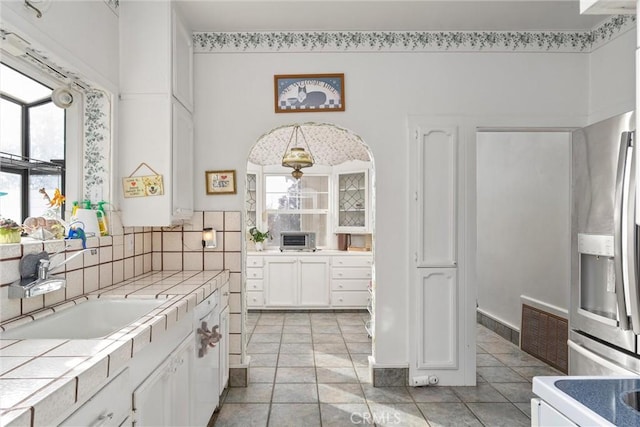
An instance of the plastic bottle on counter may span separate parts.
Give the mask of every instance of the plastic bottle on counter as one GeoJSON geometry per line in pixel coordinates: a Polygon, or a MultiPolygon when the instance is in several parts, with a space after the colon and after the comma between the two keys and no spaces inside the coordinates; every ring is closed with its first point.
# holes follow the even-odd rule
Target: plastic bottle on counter
{"type": "Polygon", "coordinates": [[[108,223],[106,213],[104,209],[104,205],[108,202],[102,201],[97,203],[97,210],[98,224],[101,236],[108,236],[108,223]]]}

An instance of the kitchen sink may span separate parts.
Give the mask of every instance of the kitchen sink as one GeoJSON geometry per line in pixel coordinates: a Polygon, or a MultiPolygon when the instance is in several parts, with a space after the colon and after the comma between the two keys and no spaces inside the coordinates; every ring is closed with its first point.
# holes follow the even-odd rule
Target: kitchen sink
{"type": "Polygon", "coordinates": [[[93,299],[24,324],[0,333],[0,339],[99,339],[118,331],[163,304],[167,300],[149,299],[93,299]]]}

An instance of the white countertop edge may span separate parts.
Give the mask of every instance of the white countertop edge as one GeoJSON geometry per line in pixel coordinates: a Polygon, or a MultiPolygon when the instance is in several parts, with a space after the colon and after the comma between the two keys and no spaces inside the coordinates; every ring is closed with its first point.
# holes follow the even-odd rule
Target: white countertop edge
{"type": "Polygon", "coordinates": [[[639,379],[636,376],[554,376],[546,377],[534,377],[532,391],[536,395],[577,424],[583,426],[589,426],[614,427],[616,426],[568,395],[555,386],[555,382],[559,380],[577,380],[600,379],[614,380],[617,379],[639,379]]]}
{"type": "MultiPolygon", "coordinates": [[[[164,302],[161,306],[140,317],[135,326],[129,325],[103,339],[116,342],[124,342],[131,341],[133,347],[137,337],[150,327],[152,318],[159,315],[168,315],[172,310],[178,313],[191,313],[197,304],[190,306],[189,299],[190,295],[194,295],[193,299],[195,300],[195,292],[184,294],[171,295],[161,298],[164,302]]],[[[56,389],[51,389],[44,393],[41,388],[34,392],[32,397],[28,398],[32,400],[26,408],[19,403],[9,408],[0,409],[0,426],[18,425],[27,418],[31,425],[42,425],[33,421],[34,413],[33,409],[35,405],[51,397],[56,389]]],[[[228,270],[215,270],[217,274],[205,280],[202,285],[212,280],[216,283],[215,287],[211,287],[210,295],[217,291],[228,279],[228,270]],[[223,281],[214,280],[222,273],[223,281]]],[[[96,295],[84,294],[75,299],[86,301],[95,298],[123,297],[116,295],[96,295]]],[[[109,346],[96,352],[92,357],[100,354],[108,360],[115,347],[109,346]]],[[[100,381],[100,385],[93,387],[95,393],[113,378],[109,373],[104,379],[100,381]]],[[[149,335],[149,341],[143,341],[139,343],[139,350],[152,342],[153,338],[149,335]]],[[[174,326],[182,319],[178,319],[174,322],[167,323],[165,331],[174,326]]],[[[130,279],[129,284],[134,283],[136,279],[146,277],[146,273],[130,279]]],[[[73,404],[78,409],[87,400],[80,401],[76,400],[73,404]]],[[[83,371],[78,371],[75,378],[79,378],[83,371]]],[[[192,271],[167,271],[170,272],[184,272],[189,273],[192,271]]],[[[132,354],[129,360],[134,358],[137,354],[132,354]]],[[[8,340],[12,341],[28,341],[26,340],[8,340]]],[[[64,377],[58,377],[56,381],[64,377]]],[[[60,408],[61,414],[64,409],[60,408]]]]}
{"type": "Polygon", "coordinates": [[[269,250],[257,251],[247,251],[247,256],[272,256],[276,255],[289,256],[298,256],[303,255],[312,256],[333,255],[356,256],[371,256],[373,252],[371,251],[345,251],[334,249],[321,249],[314,251],[289,250],[281,251],[278,249],[267,249],[269,250]]]}

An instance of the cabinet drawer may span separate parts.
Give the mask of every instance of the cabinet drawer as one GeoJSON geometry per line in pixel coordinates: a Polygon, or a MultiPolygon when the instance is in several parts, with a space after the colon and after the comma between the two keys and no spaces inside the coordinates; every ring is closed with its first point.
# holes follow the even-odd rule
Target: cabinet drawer
{"type": "Polygon", "coordinates": [[[344,266],[351,267],[370,267],[372,264],[372,256],[334,256],[332,260],[332,265],[338,267],[344,266]]]}
{"type": "Polygon", "coordinates": [[[263,307],[264,303],[264,301],[263,292],[259,291],[247,291],[246,299],[247,305],[248,308],[263,307]]]}
{"type": "Polygon", "coordinates": [[[247,279],[262,279],[263,277],[263,268],[247,268],[247,279]]]}
{"type": "Polygon", "coordinates": [[[332,267],[332,279],[370,279],[372,275],[371,268],[363,267],[344,267],[346,268],[338,267],[332,267]]]}
{"type": "Polygon", "coordinates": [[[250,268],[253,267],[263,267],[263,257],[259,256],[247,256],[247,262],[246,267],[250,268]]]}
{"type": "Polygon", "coordinates": [[[368,304],[370,295],[368,291],[332,291],[331,296],[331,302],[332,306],[337,307],[357,307],[366,308],[368,304]]]}
{"type": "Polygon", "coordinates": [[[218,291],[219,291],[220,310],[222,310],[228,305],[229,301],[230,285],[228,281],[225,284],[220,287],[218,291]]]}
{"type": "Polygon", "coordinates": [[[75,412],[59,425],[62,426],[91,426],[95,425],[106,426],[120,426],[129,415],[131,408],[131,394],[129,380],[129,369],[127,368],[85,403],[75,412]]]}
{"type": "Polygon", "coordinates": [[[263,280],[258,280],[248,279],[246,283],[246,290],[249,291],[263,291],[263,280]]]}
{"type": "Polygon", "coordinates": [[[369,281],[368,279],[332,279],[331,289],[334,291],[368,291],[369,281]]]}

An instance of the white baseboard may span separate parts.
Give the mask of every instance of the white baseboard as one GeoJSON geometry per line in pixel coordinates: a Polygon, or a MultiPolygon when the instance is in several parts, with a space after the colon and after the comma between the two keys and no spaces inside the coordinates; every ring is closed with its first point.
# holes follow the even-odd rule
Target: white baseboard
{"type": "Polygon", "coordinates": [[[557,316],[566,319],[568,318],[569,314],[567,309],[560,307],[529,297],[525,295],[520,296],[522,303],[526,304],[530,306],[557,316]]]}

